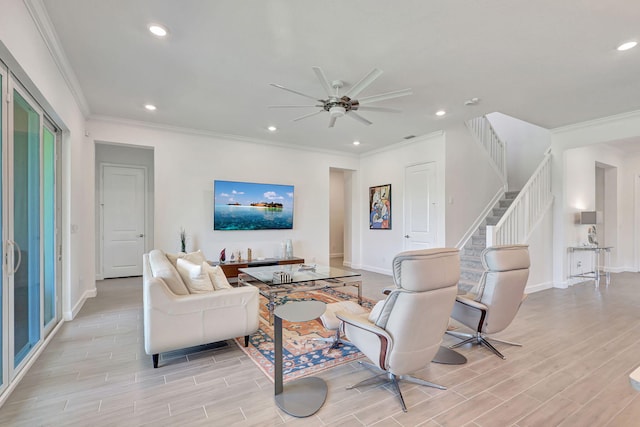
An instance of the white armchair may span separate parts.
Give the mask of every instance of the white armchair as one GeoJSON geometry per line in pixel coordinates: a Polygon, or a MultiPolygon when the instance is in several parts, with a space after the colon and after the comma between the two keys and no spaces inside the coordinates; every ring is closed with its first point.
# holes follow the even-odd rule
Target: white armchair
{"type": "Polygon", "coordinates": [[[180,285],[180,277],[162,251],[155,250],[143,256],[143,298],[144,320],[144,341],[146,354],[152,355],[154,368],[157,368],[160,353],[198,345],[211,343],[241,336],[245,337],[246,346],[250,335],[258,330],[258,289],[250,286],[217,290],[205,293],[190,294],[186,291],[180,295],[171,290],[180,285]]]}
{"type": "MultiPolygon", "coordinates": [[[[337,317],[344,322],[344,328],[347,338],[371,360],[374,364],[361,363],[368,367],[382,372],[397,391],[403,411],[407,409],[397,380],[404,380],[422,385],[445,389],[445,387],[407,375],[428,365],[438,350],[447,327],[450,314],[456,297],[460,271],[459,251],[455,249],[443,248],[402,252],[393,259],[393,273],[396,286],[383,301],[379,302],[369,315],[338,312],[337,317]]],[[[371,380],[370,378],[349,388],[353,388],[371,380]]]]}
{"type": "MultiPolygon", "coordinates": [[[[452,312],[451,317],[473,330],[473,334],[469,334],[452,331],[446,333],[465,339],[449,348],[455,348],[470,343],[483,345],[504,360],[504,355],[493,346],[486,335],[500,332],[510,325],[526,296],[524,292],[528,278],[530,263],[528,245],[505,245],[490,247],[484,250],[481,256],[485,271],[477,288],[470,294],[458,296],[452,312]]],[[[511,345],[521,346],[521,344],[490,338],[495,341],[511,345]]]]}

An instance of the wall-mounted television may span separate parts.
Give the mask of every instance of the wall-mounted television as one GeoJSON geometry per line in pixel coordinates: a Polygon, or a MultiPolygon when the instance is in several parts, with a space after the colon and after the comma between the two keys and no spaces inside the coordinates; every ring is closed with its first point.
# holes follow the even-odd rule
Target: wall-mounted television
{"type": "Polygon", "coordinates": [[[293,229],[294,185],[267,184],[243,182],[214,180],[214,230],[256,230],[279,229],[293,229]]]}

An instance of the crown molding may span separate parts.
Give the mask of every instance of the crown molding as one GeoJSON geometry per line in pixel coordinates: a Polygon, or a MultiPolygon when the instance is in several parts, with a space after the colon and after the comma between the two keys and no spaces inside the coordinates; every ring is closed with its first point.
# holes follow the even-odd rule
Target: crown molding
{"type": "Polygon", "coordinates": [[[594,119],[589,121],[581,122],[573,124],[552,129],[550,131],[553,135],[557,135],[586,129],[595,126],[607,125],[621,120],[632,119],[640,119],[640,109],[620,114],[594,119]]]}
{"type": "Polygon", "coordinates": [[[91,115],[86,119],[89,121],[98,121],[122,125],[139,127],[169,132],[214,138],[271,146],[302,151],[313,152],[346,157],[359,158],[361,154],[319,148],[298,146],[292,143],[287,143],[256,138],[252,138],[238,135],[221,133],[213,131],[174,126],[144,121],[133,120],[110,116],[96,115],[91,115]]]}
{"type": "Polygon", "coordinates": [[[80,85],[61,45],[42,0],[23,0],[23,1],[44,41],[54,61],[70,91],[77,103],[85,118],[90,115],[90,109],[82,91],[80,85]]]}

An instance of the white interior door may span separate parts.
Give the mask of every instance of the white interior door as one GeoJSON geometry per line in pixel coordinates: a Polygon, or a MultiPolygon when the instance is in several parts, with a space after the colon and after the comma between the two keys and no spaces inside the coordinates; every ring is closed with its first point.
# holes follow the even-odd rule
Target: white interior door
{"type": "Polygon", "coordinates": [[[145,246],[144,232],[145,228],[145,185],[145,168],[124,166],[102,165],[102,184],[101,193],[102,197],[103,241],[103,272],[104,278],[110,278],[142,275],[142,257],[145,246]]]}
{"type": "Polygon", "coordinates": [[[437,240],[437,230],[438,224],[436,198],[436,166],[434,162],[427,163],[410,166],[405,169],[405,216],[404,220],[405,232],[404,250],[412,250],[430,248],[434,248],[437,240]]]}

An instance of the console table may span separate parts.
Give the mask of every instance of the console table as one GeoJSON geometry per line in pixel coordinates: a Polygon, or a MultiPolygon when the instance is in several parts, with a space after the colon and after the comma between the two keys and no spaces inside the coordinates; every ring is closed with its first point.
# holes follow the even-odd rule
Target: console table
{"type": "Polygon", "coordinates": [[[227,278],[237,278],[240,268],[267,266],[277,265],[300,264],[304,264],[304,258],[290,257],[292,258],[268,258],[247,260],[219,263],[220,262],[208,261],[212,266],[218,265],[221,267],[227,278]]]}
{"type": "Polygon", "coordinates": [[[595,287],[598,288],[600,283],[600,277],[602,273],[600,270],[600,255],[604,253],[604,265],[603,263],[604,274],[606,278],[606,285],[608,286],[610,282],[610,252],[613,247],[609,246],[608,247],[586,246],[576,246],[568,248],[570,256],[569,263],[570,263],[569,270],[569,278],[578,278],[578,277],[594,279],[595,281],[595,287]],[[575,252],[592,252],[593,270],[585,273],[577,274],[573,273],[575,261],[575,252]]]}

